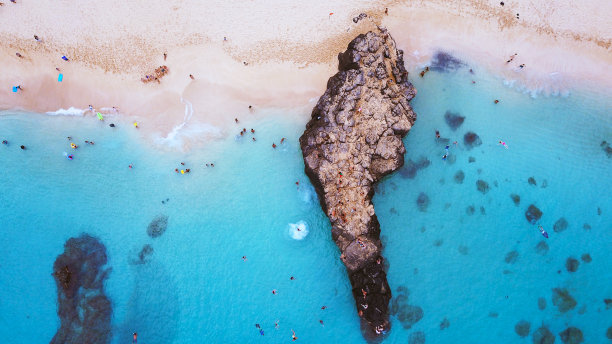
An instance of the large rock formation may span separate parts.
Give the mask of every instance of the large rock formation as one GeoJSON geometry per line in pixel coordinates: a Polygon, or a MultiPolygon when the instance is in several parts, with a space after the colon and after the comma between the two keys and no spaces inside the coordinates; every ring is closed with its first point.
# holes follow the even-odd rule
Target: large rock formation
{"type": "Polygon", "coordinates": [[[373,185],[384,176],[403,166],[405,149],[402,139],[411,128],[417,117],[408,103],[416,94],[403,64],[403,52],[397,49],[394,41],[384,28],[357,37],[349,44],[347,50],[339,55],[339,72],[328,80],[327,89],[313,110],[312,117],[300,139],[305,165],[305,171],[318,193],[320,202],[332,225],[332,237],[342,252],[341,257],[348,271],[359,315],[377,335],[389,329],[388,308],[391,292],[387,281],[381,254],[380,227],[371,200],[374,193],[373,185]]]}
{"type": "Polygon", "coordinates": [[[64,247],[64,253],[58,256],[54,264],[54,277],[57,285],[58,303],[58,315],[60,319],[60,327],[50,343],[55,344],[73,344],[81,343],[104,344],[109,343],[111,338],[111,303],[104,293],[103,288],[104,281],[107,277],[109,269],[104,268],[107,262],[106,248],[95,238],[84,233],[80,237],[67,240],[64,247]]]}

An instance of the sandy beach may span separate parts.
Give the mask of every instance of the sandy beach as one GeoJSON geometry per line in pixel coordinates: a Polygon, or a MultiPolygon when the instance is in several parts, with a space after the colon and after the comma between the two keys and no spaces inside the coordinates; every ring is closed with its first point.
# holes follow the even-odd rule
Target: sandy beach
{"type": "MultiPolygon", "coordinates": [[[[1,5],[0,52],[1,74],[0,109],[18,109],[43,113],[72,108],[85,109],[91,104],[95,109],[127,123],[137,121],[144,136],[155,142],[167,142],[178,128],[197,127],[188,138],[175,145],[183,149],[211,138],[234,134],[234,119],[257,119],[262,108],[292,109],[291,113],[308,114],[336,67],[336,57],[354,37],[381,25],[387,28],[404,51],[407,70],[424,68],[436,51],[443,50],[463,59],[473,61],[517,87],[547,94],[567,91],[581,82],[612,88],[612,52],[609,17],[612,12],[612,3],[605,1],[574,2],[570,1],[506,1],[502,7],[498,1],[341,1],[287,2],[278,0],[265,2],[189,1],[176,2],[152,1],[142,4],[110,0],[75,4],[69,1],[43,2],[24,0],[1,5]],[[158,82],[144,83],[140,80],[164,64],[170,71],[158,82]],[[355,24],[353,18],[364,12],[369,16],[355,24]],[[15,94],[11,89],[18,84],[23,88],[15,94]],[[505,63],[515,52],[517,56],[512,63],[505,63]],[[59,72],[64,80],[58,83],[59,72]]],[[[309,118],[295,118],[304,122],[309,118]]]]}

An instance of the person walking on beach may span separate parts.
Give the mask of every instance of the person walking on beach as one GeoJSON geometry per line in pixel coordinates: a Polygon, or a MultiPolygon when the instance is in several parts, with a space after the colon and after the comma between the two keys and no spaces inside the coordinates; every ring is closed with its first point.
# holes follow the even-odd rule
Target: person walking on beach
{"type": "Polygon", "coordinates": [[[22,58],[25,56],[21,55],[18,51],[16,54],[16,55],[18,58],[22,58]]]}
{"type": "Polygon", "coordinates": [[[164,58],[164,60],[165,62],[167,58],[167,54],[165,51],[163,54],[164,58]]]}

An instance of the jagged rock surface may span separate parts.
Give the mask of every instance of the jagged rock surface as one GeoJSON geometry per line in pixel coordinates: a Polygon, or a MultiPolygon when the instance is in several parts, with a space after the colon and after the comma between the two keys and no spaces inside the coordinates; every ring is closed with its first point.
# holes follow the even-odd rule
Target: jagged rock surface
{"type": "Polygon", "coordinates": [[[103,244],[95,238],[84,233],[80,237],[68,239],[64,246],[65,252],[58,256],[53,267],[54,271],[53,275],[56,281],[58,298],[58,309],[57,313],[60,319],[60,327],[50,343],[55,344],[89,343],[96,344],[103,344],[110,343],[111,337],[111,320],[112,310],[110,301],[104,293],[103,287],[104,281],[111,269],[104,268],[107,262],[106,250],[103,244]]]}
{"type": "Polygon", "coordinates": [[[403,52],[397,49],[394,41],[384,28],[377,31],[360,35],[351,42],[345,52],[339,54],[339,72],[328,80],[327,89],[314,108],[312,116],[300,141],[305,163],[305,171],[317,191],[322,207],[332,223],[332,237],[342,252],[341,257],[348,271],[358,312],[372,330],[385,331],[389,328],[388,309],[391,292],[387,281],[381,254],[380,227],[371,200],[374,193],[374,184],[387,174],[397,170],[403,165],[405,149],[402,139],[412,127],[416,116],[408,102],[415,96],[416,90],[408,80],[408,75],[403,63],[403,52]]]}

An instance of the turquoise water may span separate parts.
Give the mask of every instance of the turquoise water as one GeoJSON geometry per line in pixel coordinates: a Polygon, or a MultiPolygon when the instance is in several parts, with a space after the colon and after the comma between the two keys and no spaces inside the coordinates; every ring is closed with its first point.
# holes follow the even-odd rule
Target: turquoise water
{"type": "MultiPolygon", "coordinates": [[[[104,288],[113,305],[113,343],[131,343],[131,332],[139,332],[139,343],[223,343],[290,342],[292,328],[302,343],[363,343],[348,279],[329,231],[330,226],[303,171],[303,164],[298,142],[309,114],[299,123],[283,119],[290,109],[270,109],[266,120],[240,125],[256,129],[257,143],[228,137],[187,153],[150,149],[136,130],[120,122],[115,130],[91,118],[5,113],[0,114],[0,137],[12,144],[0,147],[0,342],[7,343],[34,343],[50,341],[59,326],[52,266],[67,239],[86,232],[99,238],[107,249],[111,273],[104,288]],[[146,232],[149,222],[159,215],[168,215],[168,230],[159,238],[150,238],[146,232]],[[290,227],[304,220],[310,233],[302,240],[292,239],[290,227]],[[150,263],[133,264],[145,243],[154,248],[150,263]],[[76,151],[70,150],[68,136],[81,145],[76,151]],[[189,175],[176,174],[174,168],[191,168],[189,175]],[[282,137],[289,139],[275,150],[270,147],[282,137]],[[64,152],[74,153],[74,160],[65,159],[64,152]],[[83,144],[84,139],[96,141],[94,146],[83,144]],[[255,323],[265,330],[261,338],[255,323]]],[[[570,325],[582,329],[586,343],[604,343],[611,316],[602,299],[612,298],[612,203],[610,199],[612,161],[599,146],[602,140],[612,141],[611,100],[590,91],[576,91],[566,97],[533,97],[504,86],[500,79],[461,70],[454,73],[429,72],[423,80],[414,73],[418,96],[412,101],[419,118],[406,139],[406,160],[427,158],[431,164],[410,179],[397,172],[379,185],[374,201],[381,226],[389,266],[388,278],[396,296],[401,285],[409,290],[406,304],[421,307],[425,316],[408,330],[392,315],[393,328],[384,343],[408,343],[415,332],[423,332],[428,343],[529,343],[515,333],[514,326],[520,319],[531,323],[531,333],[544,324],[556,335],[570,325]],[[552,303],[552,288],[566,288],[578,303],[574,309],[562,314],[552,303]],[[524,212],[531,203],[544,212],[539,222],[550,234],[548,241],[525,218],[524,212]],[[466,117],[464,124],[454,132],[445,124],[443,114],[449,110],[466,117]],[[468,151],[462,140],[466,131],[478,133],[483,144],[468,151]],[[449,158],[443,162],[444,146],[435,140],[435,130],[450,140],[449,158]],[[418,209],[415,199],[424,191],[430,202],[425,212],[418,209]],[[552,225],[563,216],[569,223],[567,230],[556,233],[552,225]],[[567,272],[565,265],[569,256],[581,262],[576,272],[567,272]],[[479,178],[491,187],[484,195],[475,187],[479,178]],[[544,239],[550,248],[544,255],[535,248],[544,239]],[[453,179],[458,170],[464,171],[464,182],[458,185],[453,179]],[[516,207],[509,194],[520,194],[520,204],[516,207]],[[510,251],[516,251],[512,264],[504,261],[510,251]],[[539,297],[546,299],[546,309],[538,309],[539,297]],[[593,258],[589,264],[580,259],[586,252],[593,258]],[[527,183],[530,176],[536,180],[537,186],[527,183]],[[510,149],[496,144],[501,138],[510,149]]]]}

